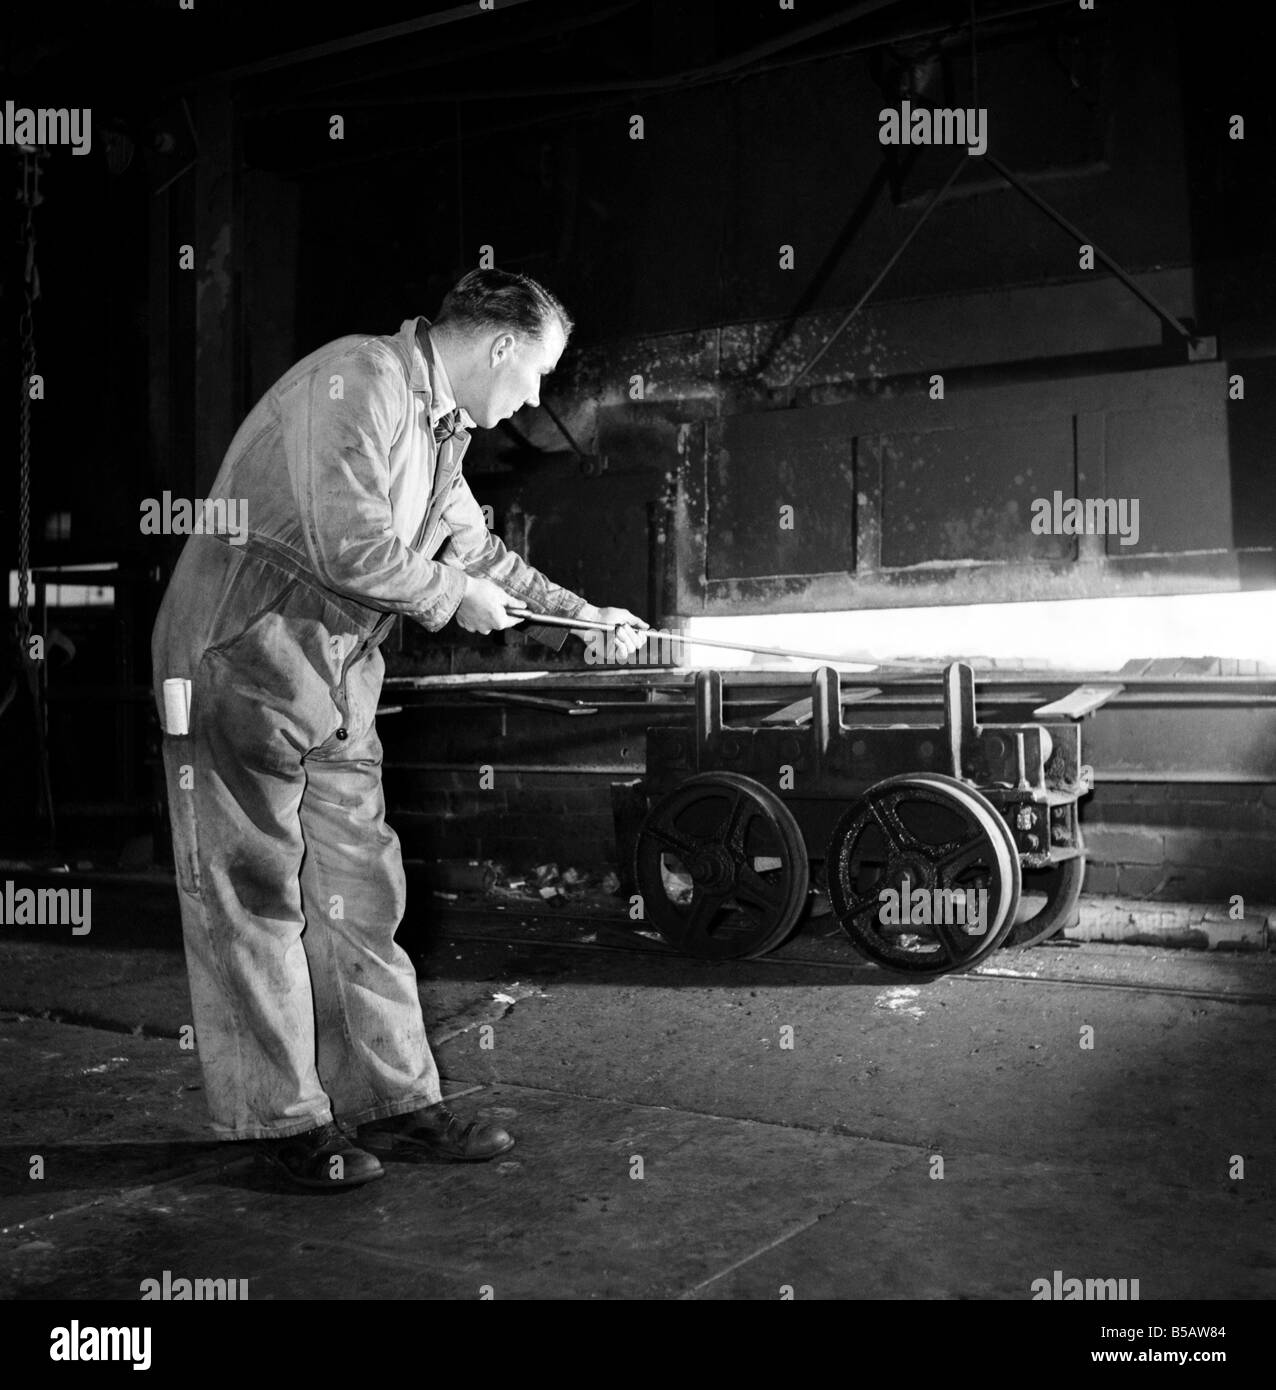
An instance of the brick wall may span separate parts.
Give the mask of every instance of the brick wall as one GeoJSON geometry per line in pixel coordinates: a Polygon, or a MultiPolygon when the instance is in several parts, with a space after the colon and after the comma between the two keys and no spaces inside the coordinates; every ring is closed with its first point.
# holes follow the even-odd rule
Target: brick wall
{"type": "MultiPolygon", "coordinates": [[[[1088,851],[1087,893],[1223,904],[1235,893],[1255,902],[1276,902],[1276,786],[1113,783],[1099,786],[1083,805],[1082,819],[1088,851]]],[[[589,869],[617,863],[609,776],[581,773],[497,773],[493,788],[479,790],[477,772],[417,773],[394,794],[395,775],[387,768],[387,782],[392,788],[390,820],[400,835],[408,859],[494,858],[517,870],[550,860],[589,869]]]]}
{"type": "MultiPolygon", "coordinates": [[[[391,793],[389,819],[401,838],[406,859],[466,858],[494,858],[516,869],[550,861],[587,868],[616,864],[616,854],[609,778],[585,774],[496,772],[493,787],[480,790],[476,772],[437,772],[415,775],[399,800],[391,793]]],[[[390,768],[386,771],[388,788],[394,780],[390,768]]]]}
{"type": "Polygon", "coordinates": [[[1276,901],[1276,785],[1110,783],[1098,786],[1081,813],[1090,857],[1085,886],[1088,892],[1200,902],[1226,901],[1233,893],[1264,902],[1276,901]]]}

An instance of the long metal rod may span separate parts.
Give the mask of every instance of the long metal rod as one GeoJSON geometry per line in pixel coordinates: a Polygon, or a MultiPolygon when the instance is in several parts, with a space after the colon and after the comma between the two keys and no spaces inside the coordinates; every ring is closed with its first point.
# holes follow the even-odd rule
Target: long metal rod
{"type": "MultiPolygon", "coordinates": [[[[844,657],[821,653],[700,637],[690,637],[671,631],[653,628],[640,628],[647,638],[669,639],[693,646],[707,646],[770,655],[822,661],[832,663],[861,664],[844,657]]],[[[586,630],[615,632],[622,624],[588,621],[554,615],[524,614],[525,619],[530,622],[567,628],[579,631],[586,630]]]]}

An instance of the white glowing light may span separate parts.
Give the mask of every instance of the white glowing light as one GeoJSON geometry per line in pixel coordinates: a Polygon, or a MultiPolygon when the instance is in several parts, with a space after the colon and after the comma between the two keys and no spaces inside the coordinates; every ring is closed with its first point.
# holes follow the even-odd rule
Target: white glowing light
{"type": "MultiPolygon", "coordinates": [[[[847,664],[964,659],[978,666],[981,659],[1012,669],[1118,670],[1131,658],[1214,657],[1255,661],[1276,666],[1276,590],[1238,593],[1139,597],[729,617],[696,617],[686,621],[686,636],[824,652],[847,664]]],[[[682,665],[729,668],[773,664],[809,671],[818,661],[756,656],[747,652],[692,645],[683,648],[682,665]]]]}

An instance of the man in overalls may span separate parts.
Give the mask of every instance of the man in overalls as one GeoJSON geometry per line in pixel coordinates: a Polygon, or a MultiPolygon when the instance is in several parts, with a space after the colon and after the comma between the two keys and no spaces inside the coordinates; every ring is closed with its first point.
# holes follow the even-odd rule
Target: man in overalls
{"type": "Polygon", "coordinates": [[[157,702],[165,677],[190,680],[189,734],[165,732],[164,751],[178,885],[197,1044],[215,1133],[232,1140],[256,1140],[292,1183],[321,1190],[357,1185],[384,1175],[375,1152],[476,1162],[506,1152],[515,1141],[496,1125],[463,1123],[443,1105],[410,958],[393,940],[406,903],[399,839],[384,821],[380,743],[373,723],[385,667],[378,646],[399,614],[436,632],[453,618],[467,631],[485,633],[513,626],[521,609],[619,623],[615,650],[622,658],[638,648],[643,621],[621,608],[596,608],[535,570],[491,533],[460,469],[471,426],[490,428],[538,400],[541,377],[554,368],[573,325],[562,304],[529,277],[482,269],[466,275],[445,298],[436,322],[409,318],[396,335],[343,337],[308,355],[268,390],[233,438],[209,496],[239,500],[248,535],[193,535],[187,540],[158,614],[152,645],[157,702]]]}

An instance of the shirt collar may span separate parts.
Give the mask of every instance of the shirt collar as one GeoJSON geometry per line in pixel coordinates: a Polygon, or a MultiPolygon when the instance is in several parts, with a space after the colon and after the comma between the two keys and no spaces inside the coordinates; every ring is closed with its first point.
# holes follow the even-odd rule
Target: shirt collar
{"type": "MultiPolygon", "coordinates": [[[[427,390],[430,394],[429,414],[431,426],[436,426],[442,418],[458,408],[450,381],[441,358],[435,348],[430,332],[431,322],[423,316],[404,321],[402,331],[409,340],[413,364],[408,385],[414,390],[427,390]]],[[[459,408],[460,425],[467,430],[475,428],[473,420],[464,408],[459,408]]]]}

